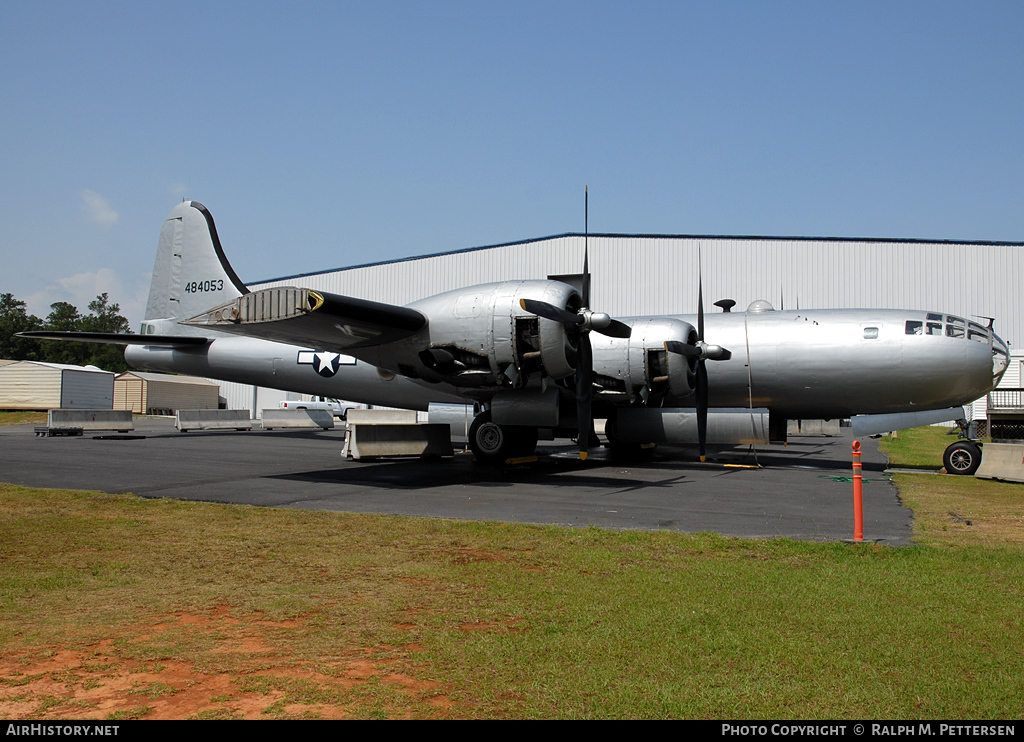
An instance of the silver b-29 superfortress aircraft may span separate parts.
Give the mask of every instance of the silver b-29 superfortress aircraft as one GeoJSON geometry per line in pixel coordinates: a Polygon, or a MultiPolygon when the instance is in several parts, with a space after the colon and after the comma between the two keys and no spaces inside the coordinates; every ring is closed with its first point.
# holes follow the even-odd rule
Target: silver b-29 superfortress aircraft
{"type": "MultiPolygon", "coordinates": [[[[577,438],[582,459],[594,442],[592,417],[607,418],[606,432],[613,446],[653,442],[698,443],[702,460],[705,444],[785,440],[787,420],[853,418],[860,435],[963,417],[958,407],[984,395],[997,384],[1009,362],[1008,347],[990,328],[943,312],[859,309],[776,311],[765,301],[754,302],[743,312],[730,312],[732,301],[717,302],[725,311],[704,316],[702,291],[696,316],[612,318],[589,307],[589,273],[586,266],[574,285],[554,280],[517,280],[474,286],[425,298],[402,307],[297,287],[248,290],[226,260],[210,211],[196,201],[177,204],[162,227],[145,318],[139,335],[28,333],[40,337],[126,343],[126,361],[135,368],[197,375],[379,405],[425,410],[430,403],[478,404],[480,410],[470,430],[470,445],[480,461],[497,462],[534,452],[540,428],[577,438]]],[[[972,459],[964,469],[978,466],[980,452],[966,441],[957,450],[972,459]]]]}

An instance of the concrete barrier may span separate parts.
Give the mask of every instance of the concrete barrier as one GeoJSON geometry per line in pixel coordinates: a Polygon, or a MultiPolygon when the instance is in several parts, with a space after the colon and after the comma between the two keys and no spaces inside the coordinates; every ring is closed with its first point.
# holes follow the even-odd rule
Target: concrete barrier
{"type": "Polygon", "coordinates": [[[250,418],[249,410],[230,410],[198,409],[196,410],[177,410],[175,417],[175,426],[179,431],[184,432],[195,430],[252,430],[253,422],[250,418]]]}
{"type": "Polygon", "coordinates": [[[408,456],[431,457],[454,456],[449,424],[354,424],[349,423],[345,446],[341,455],[357,460],[365,458],[408,456]]]}
{"type": "Polygon", "coordinates": [[[429,457],[454,455],[451,443],[451,430],[448,423],[418,423],[417,411],[411,410],[352,409],[347,416],[346,440],[341,456],[357,460],[365,458],[409,456],[429,457]]]}
{"type": "Polygon", "coordinates": [[[790,419],[787,423],[787,437],[808,437],[815,436],[834,437],[841,435],[840,426],[840,421],[836,419],[829,420],[811,419],[796,420],[790,419]]]}
{"type": "Polygon", "coordinates": [[[347,414],[346,419],[349,425],[408,424],[417,424],[417,412],[413,410],[389,409],[350,409],[347,414]]]}
{"type": "Polygon", "coordinates": [[[327,410],[294,410],[273,408],[262,410],[262,427],[266,430],[278,428],[291,428],[308,429],[315,428],[334,429],[334,418],[332,412],[327,410]]]}
{"type": "Polygon", "coordinates": [[[981,465],[975,474],[977,478],[995,479],[1013,482],[1024,482],[1024,444],[1013,444],[987,443],[983,448],[981,465]]]}
{"type": "Polygon", "coordinates": [[[93,409],[50,409],[48,413],[47,428],[80,428],[84,431],[109,431],[128,432],[134,430],[133,416],[131,410],[93,409]]]}

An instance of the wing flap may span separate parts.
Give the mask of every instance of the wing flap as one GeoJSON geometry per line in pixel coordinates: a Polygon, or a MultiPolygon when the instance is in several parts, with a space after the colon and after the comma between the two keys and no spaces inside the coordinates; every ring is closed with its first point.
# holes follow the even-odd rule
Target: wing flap
{"type": "Polygon", "coordinates": [[[295,287],[276,287],[251,292],[190,319],[184,320],[181,324],[291,344],[328,349],[336,351],[382,345],[410,336],[427,325],[427,317],[414,309],[295,287]]]}

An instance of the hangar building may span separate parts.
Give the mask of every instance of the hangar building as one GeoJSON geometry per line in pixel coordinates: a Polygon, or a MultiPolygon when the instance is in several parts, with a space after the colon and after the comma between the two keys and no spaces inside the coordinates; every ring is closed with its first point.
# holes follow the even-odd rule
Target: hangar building
{"type": "MultiPolygon", "coordinates": [[[[994,317],[994,330],[1011,345],[1011,363],[1000,386],[1019,388],[1024,357],[1024,303],[1019,301],[1018,291],[1024,265],[1024,243],[832,238],[665,235],[590,234],[588,239],[593,309],[617,316],[696,313],[698,282],[698,247],[702,255],[705,311],[717,311],[711,303],[727,298],[737,301],[736,312],[758,299],[768,300],[776,309],[850,308],[865,307],[938,311],[986,323],[994,317]]],[[[249,287],[298,286],[401,305],[442,292],[481,283],[579,273],[582,269],[585,237],[581,234],[561,235],[279,278],[255,283],[249,287]]],[[[222,390],[231,407],[248,407],[253,399],[252,387],[238,391],[222,390]]],[[[974,408],[974,417],[984,416],[984,402],[974,408]]]]}

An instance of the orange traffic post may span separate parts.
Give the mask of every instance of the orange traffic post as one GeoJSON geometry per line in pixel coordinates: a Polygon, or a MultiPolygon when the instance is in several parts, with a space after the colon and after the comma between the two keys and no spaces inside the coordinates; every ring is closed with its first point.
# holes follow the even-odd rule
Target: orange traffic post
{"type": "Polygon", "coordinates": [[[863,542],[863,515],[862,482],[861,446],[860,441],[856,440],[852,443],[853,471],[854,519],[855,532],[854,537],[854,542],[863,542]]]}

